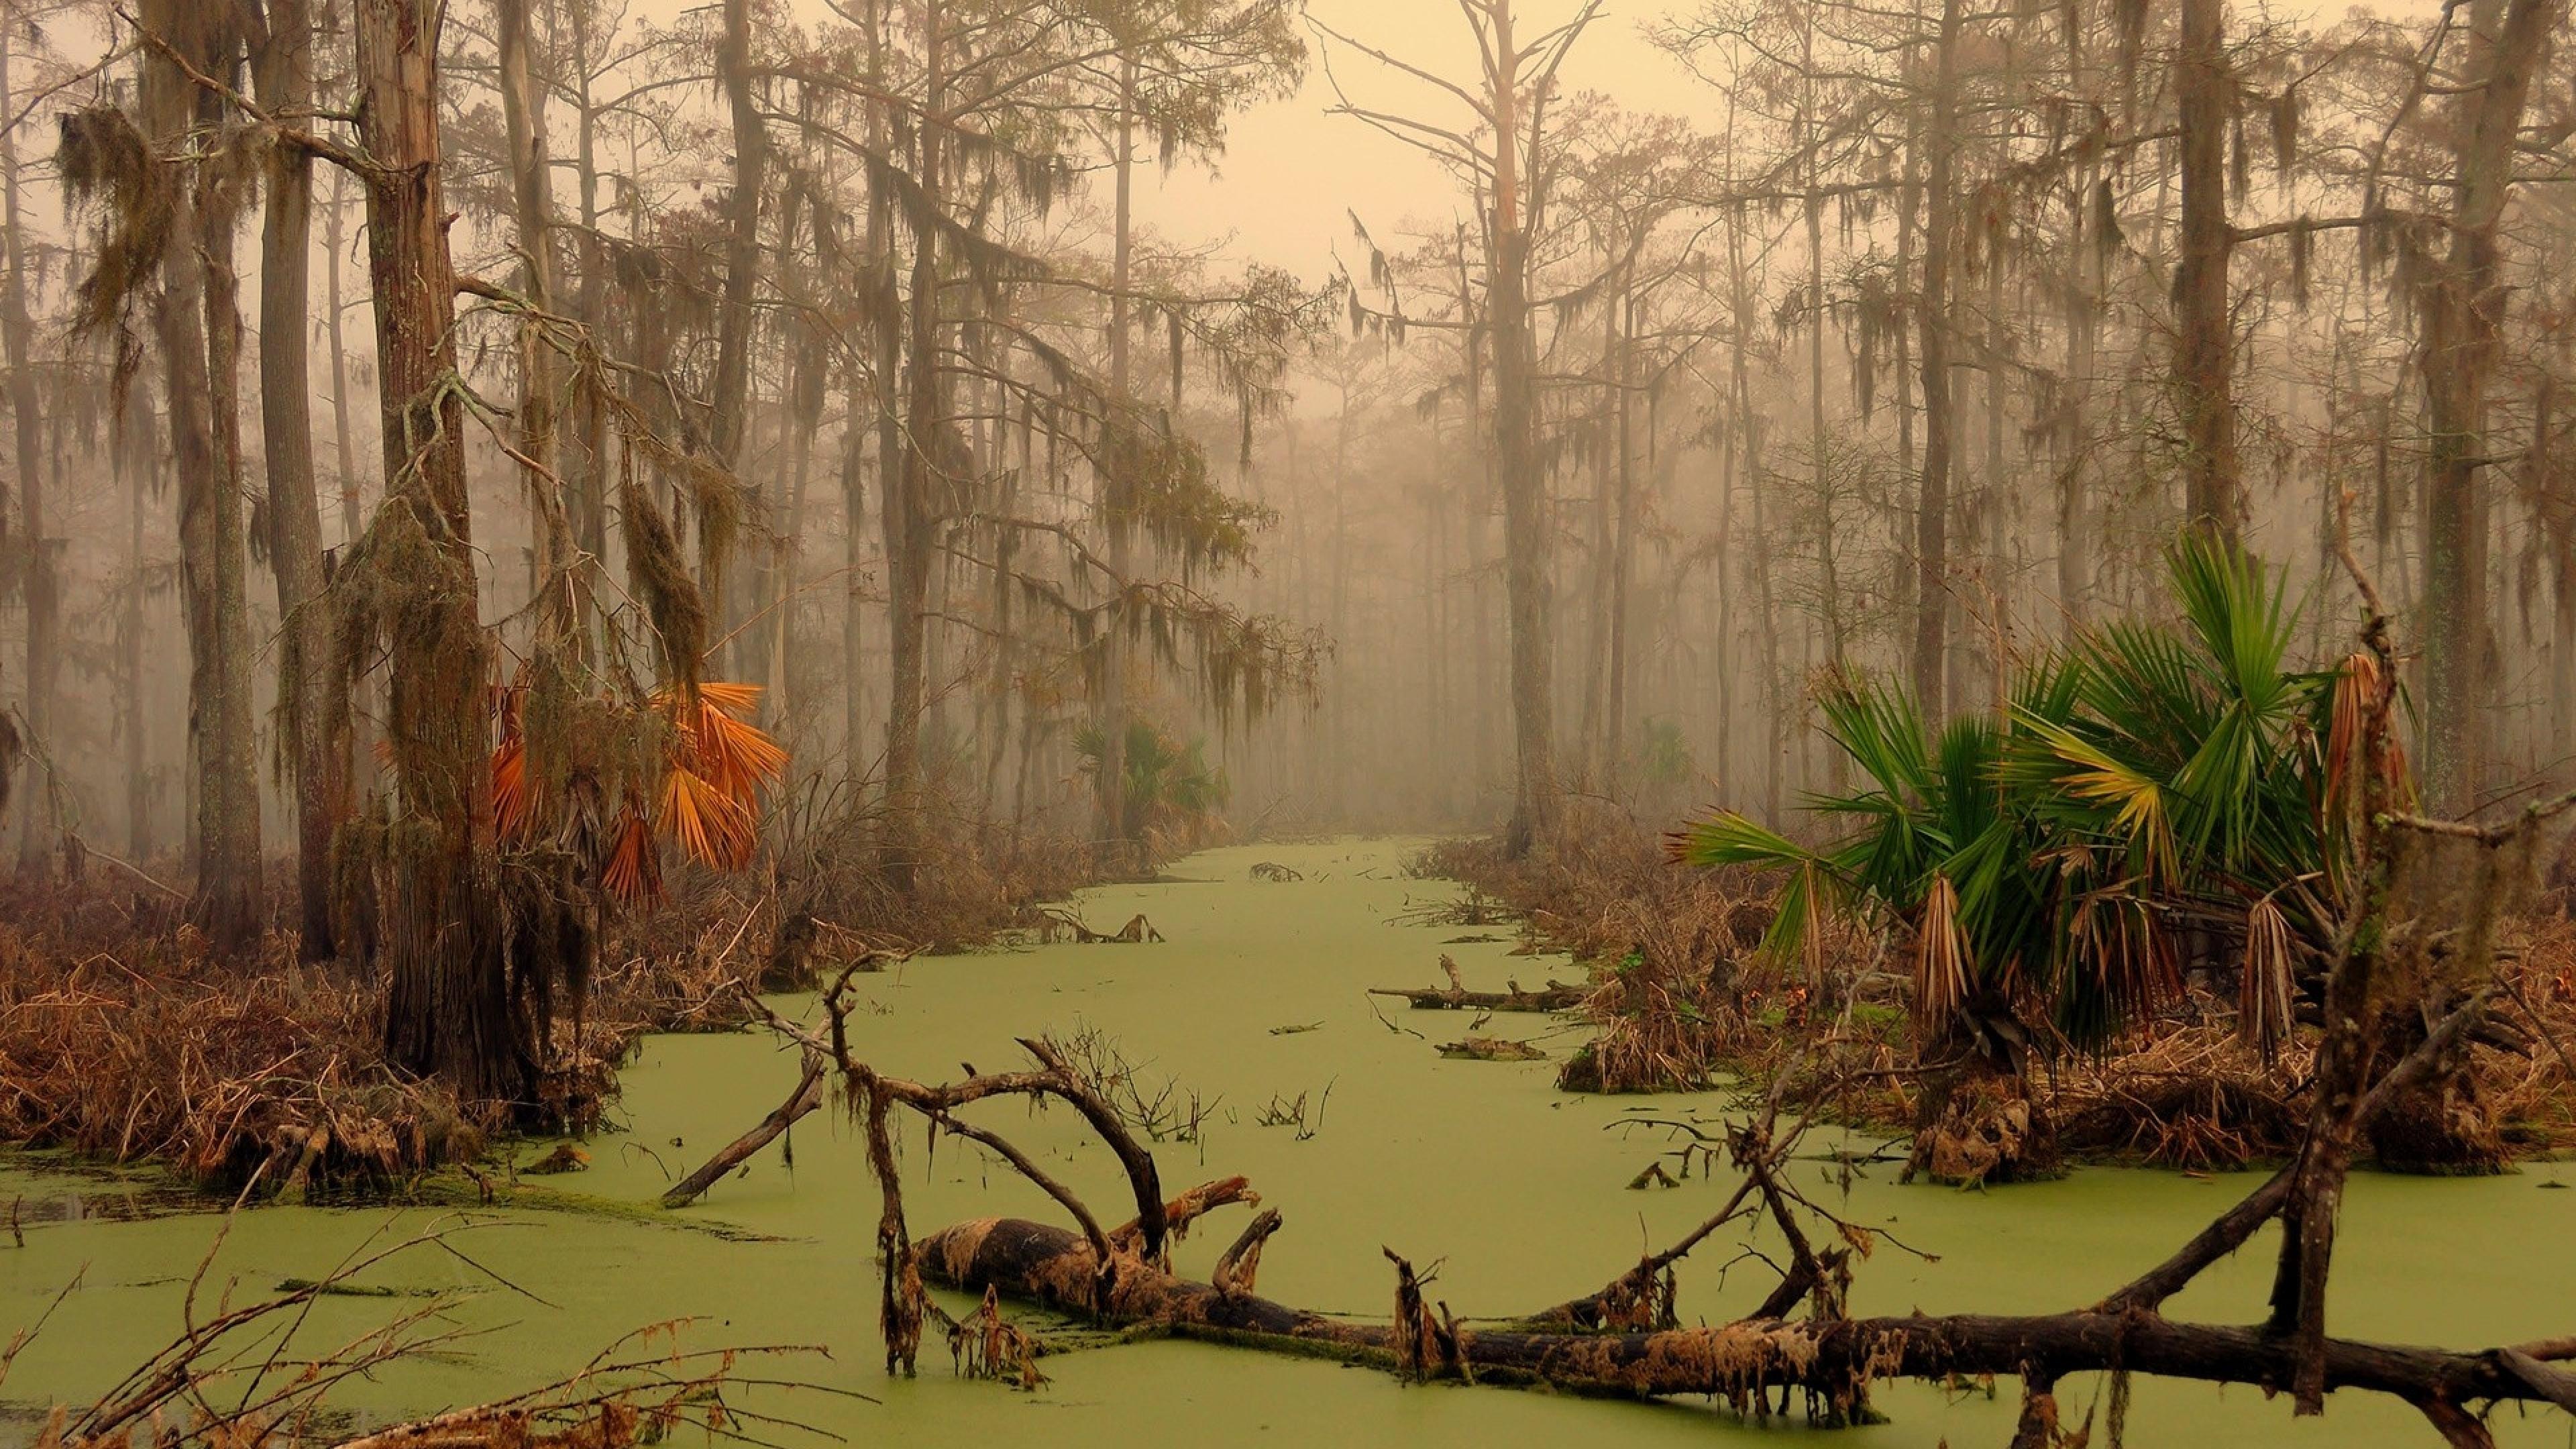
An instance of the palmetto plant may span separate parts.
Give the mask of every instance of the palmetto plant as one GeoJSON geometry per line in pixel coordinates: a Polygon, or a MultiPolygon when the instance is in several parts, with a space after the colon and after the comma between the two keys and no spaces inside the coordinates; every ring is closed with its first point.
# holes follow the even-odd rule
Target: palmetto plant
{"type": "MultiPolygon", "coordinates": [[[[1122,760],[1124,783],[1122,794],[1123,823],[1128,834],[1139,835],[1148,830],[1184,840],[1201,838],[1215,823],[1232,790],[1224,772],[1206,763],[1202,740],[1180,746],[1149,721],[1132,717],[1125,726],[1122,760]]],[[[1097,725],[1086,725],[1075,734],[1073,745],[1082,762],[1082,773],[1096,777],[1101,767],[1105,741],[1097,725]]]]}
{"type": "MultiPolygon", "coordinates": [[[[1932,1040],[1967,1022],[2017,1023],[2037,1011],[2077,1044],[2096,1045],[2178,991],[2189,943],[2228,942],[2240,983],[2240,1028],[2267,1049],[2287,1033],[2294,975],[2323,957],[2346,862],[2357,690],[2375,666],[2363,655],[2322,672],[2288,667],[2296,615],[2267,567],[2235,549],[2188,534],[2167,556],[2176,623],[2129,619],[2086,630],[2020,668],[2005,716],[1960,718],[1934,736],[1913,699],[1892,685],[1853,677],[1828,681],[1820,700],[1826,733],[1851,757],[1864,783],[1848,793],[1811,798],[1810,808],[1843,826],[1828,842],[1810,849],[1728,811],[1691,824],[1672,838],[1674,856],[1693,865],[1757,864],[1789,872],[1767,948],[1786,957],[1811,949],[1822,913],[1842,912],[1898,928],[1912,937],[1917,1028],[1932,1040]]],[[[2405,763],[2393,755],[2375,763],[2403,786],[2405,763]]]]}
{"type": "Polygon", "coordinates": [[[532,744],[527,689],[505,691],[500,739],[492,758],[495,825],[504,840],[522,843],[548,832],[574,837],[594,863],[600,888],[624,902],[654,899],[662,890],[658,845],[668,841],[690,858],[722,871],[746,867],[756,852],[760,797],[786,771],[787,751],[746,718],[757,709],[761,686],[710,680],[691,693],[666,686],[654,691],[641,709],[588,700],[541,743],[532,744]],[[611,792],[617,797],[613,811],[603,809],[611,792]]]}

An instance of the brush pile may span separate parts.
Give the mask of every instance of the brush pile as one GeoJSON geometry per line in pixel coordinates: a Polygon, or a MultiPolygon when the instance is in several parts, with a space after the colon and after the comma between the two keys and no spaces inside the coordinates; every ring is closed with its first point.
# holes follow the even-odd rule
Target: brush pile
{"type": "Polygon", "coordinates": [[[1569,799],[1560,825],[1544,846],[1521,861],[1506,861],[1497,840],[1457,839],[1434,846],[1412,865],[1415,875],[1465,881],[1477,903],[1491,896],[1525,918],[1532,939],[1592,965],[1596,980],[1576,1011],[1599,1030],[1561,1069],[1559,1085],[1569,1090],[1607,1092],[1685,1090],[1706,1085],[1720,1063],[1753,1046],[1751,1028],[1806,1012],[1808,994],[1800,983],[1753,956],[1771,918],[1760,880],[1747,872],[1696,872],[1671,869],[1653,835],[1601,802],[1569,799]]]}
{"type": "Polygon", "coordinates": [[[256,1180],[260,1196],[399,1190],[428,1172],[479,1158],[490,1135],[507,1129],[582,1132],[596,1124],[634,1040],[647,1031],[731,1029],[743,1020],[739,984],[755,974],[775,910],[715,885],[683,890],[661,909],[612,923],[604,959],[574,1009],[557,1016],[532,1104],[462,1102],[446,1086],[398,1071],[383,1056],[384,988],[379,975],[342,963],[299,963],[293,934],[271,929],[244,953],[219,954],[166,896],[112,890],[97,877],[87,884],[15,884],[0,894],[0,1141],[115,1163],[159,1162],[207,1188],[231,1193],[256,1180]]]}
{"type": "Polygon", "coordinates": [[[298,965],[289,939],[272,936],[257,959],[225,961],[212,955],[193,926],[128,923],[110,901],[20,892],[0,929],[0,1138],[119,1163],[159,1161],[208,1186],[233,1189],[257,1176],[268,1190],[292,1196],[343,1184],[395,1182],[479,1154],[490,1121],[436,1086],[398,1078],[381,1062],[381,990],[332,968],[298,965]]]}

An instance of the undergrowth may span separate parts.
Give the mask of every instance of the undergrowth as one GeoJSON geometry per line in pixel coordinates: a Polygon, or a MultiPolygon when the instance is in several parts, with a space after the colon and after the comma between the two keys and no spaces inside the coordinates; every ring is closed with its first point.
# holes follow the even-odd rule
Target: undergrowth
{"type": "MultiPolygon", "coordinates": [[[[1458,838],[1430,847],[1411,864],[1415,875],[1452,879],[1517,914],[1536,945],[1568,952],[1591,971],[1592,993],[1578,1010],[1595,1032],[1559,1073],[1562,1089],[1601,1092],[1688,1090],[1730,1080],[1765,1090],[1785,1075],[1787,1096],[1857,1128],[1903,1134],[1942,1127],[1942,1100],[1925,1101],[1929,1080],[1909,1035],[1904,943],[1823,917],[1798,960],[1773,961],[1758,948],[1771,920],[1778,877],[1741,869],[1694,871],[1671,863],[1657,834],[1606,802],[1569,798],[1555,829],[1517,861],[1493,837],[1458,838]]],[[[2309,1043],[2295,1038],[2268,1061],[2238,1039],[2234,993],[2196,987],[2150,1019],[2089,1052],[2055,1039],[2036,1043],[2018,1090],[2043,1111],[2052,1152],[2077,1160],[2217,1171],[2289,1157],[2308,1118],[2309,1043]]],[[[2473,1052],[2469,1083],[2509,1150],[2528,1157],[2576,1150],[2576,922],[2568,917],[2576,886],[2563,886],[2512,927],[2518,940],[2500,964],[2506,988],[2473,1052]]],[[[1943,1150],[1978,1158],[1977,1131],[1963,1130],[1943,1150]]]]}

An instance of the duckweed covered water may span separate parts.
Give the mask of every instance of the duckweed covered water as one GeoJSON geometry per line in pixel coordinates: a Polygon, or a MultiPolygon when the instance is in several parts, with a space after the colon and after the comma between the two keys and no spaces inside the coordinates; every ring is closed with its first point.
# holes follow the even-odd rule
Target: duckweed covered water
{"type": "MultiPolygon", "coordinates": [[[[1452,888],[1402,876],[1412,842],[1374,841],[1214,850],[1180,863],[1172,881],[1088,892],[1080,908],[1096,927],[1146,912],[1167,944],[1067,946],[927,960],[864,982],[856,1046],[880,1068],[929,1080],[1020,1064],[1015,1036],[1098,1029],[1182,1103],[1199,1094],[1203,1131],[1157,1148],[1166,1188],[1243,1172],[1286,1219],[1262,1262],[1261,1291],[1297,1305],[1383,1317],[1393,1292],[1380,1244],[1441,1268],[1433,1293],[1463,1316],[1524,1312],[1589,1290],[1712,1211],[1724,1189],[1697,1175],[1674,1190],[1628,1191],[1627,1182],[1669,1143],[1634,1118],[1716,1113],[1716,1097],[1586,1098],[1556,1093],[1552,1065],[1442,1060],[1434,1046],[1466,1033],[1470,1017],[1369,1007],[1365,987],[1433,984],[1445,949],[1479,989],[1569,974],[1562,961],[1511,957],[1509,940],[1448,944],[1469,928],[1390,923],[1452,888]],[[1303,1095],[1312,1133],[1258,1124],[1265,1108],[1303,1095]],[[1263,860],[1293,867],[1302,881],[1254,880],[1263,860]]],[[[638,1325],[692,1316],[691,1344],[828,1344],[834,1356],[800,1372],[873,1402],[810,1395],[763,1404],[861,1443],[1042,1443],[1072,1449],[1231,1440],[1293,1445],[1756,1444],[1785,1433],[1700,1404],[1639,1405],[1453,1386],[1406,1387],[1377,1372],[1192,1344],[1145,1342],[1047,1359],[1051,1384],[1034,1395],[953,1378],[934,1332],[911,1383],[881,1373],[870,1244],[878,1204],[855,1133],[832,1112],[794,1131],[792,1165],[774,1147],[688,1212],[494,1210],[459,1243],[479,1266],[424,1252],[372,1276],[382,1287],[485,1289],[455,1315],[466,1336],[437,1359],[402,1364],[342,1397],[363,1416],[424,1414],[560,1376],[638,1325]]],[[[1926,1264],[1884,1247],[1858,1271],[1857,1312],[2050,1311],[2089,1302],[2168,1251],[2253,1181],[2091,1169],[2062,1182],[1976,1193],[1896,1185],[1883,1166],[1851,1185],[1850,1212],[1939,1257],[1926,1264]]],[[[2355,1180],[2333,1306],[2336,1333],[2468,1347],[2576,1330],[2576,1191],[2576,1170],[2547,1164],[2489,1181],[2355,1180]]],[[[0,1198],[26,1198],[23,1248],[0,1233],[0,1343],[80,1279],[0,1391],[13,1407],[92,1397],[177,1330],[182,1293],[216,1231],[212,1215],[35,1210],[122,1189],[22,1168],[0,1172],[0,1198]]],[[[797,1066],[764,1035],[655,1038],[625,1079],[625,1132],[590,1141],[591,1170],[548,1185],[636,1205],[779,1103],[797,1066]]],[[[2141,1383],[2129,1423],[2134,1446],[2425,1444],[2431,1432],[2404,1407],[2341,1396],[2323,1421],[2298,1421],[2254,1390],[2141,1383]]],[[[240,1297],[321,1273],[371,1235],[410,1233],[451,1214],[273,1207],[237,1219],[208,1282],[240,1297]]],[[[954,1140],[926,1154],[917,1131],[907,1141],[908,1206],[916,1236],[968,1215],[1051,1215],[1042,1195],[954,1140]]],[[[1854,1446],[2000,1445],[2009,1438],[2015,1389],[1992,1396],[1891,1385],[1878,1396],[1892,1423],[1836,1435],[1854,1446]]],[[[1112,1221],[1125,1215],[1122,1179],[1068,1112],[1032,1115],[1018,1102],[983,1105],[979,1117],[1046,1161],[1112,1221]]],[[[1683,1268],[1685,1319],[1743,1312],[1770,1287],[1769,1270],[1715,1240],[1683,1268]]],[[[2269,1238],[2205,1277],[2172,1310],[2217,1321],[2257,1317],[2268,1280],[2269,1238]]],[[[346,1297],[317,1304],[310,1342],[351,1336],[412,1300],[346,1297]]],[[[2504,1415],[2499,1440],[2531,1446],[2573,1443],[2565,1417],[2504,1415]]],[[[1178,1249],[1181,1271],[1201,1276],[1241,1220],[1231,1209],[1178,1249]]],[[[1578,1039],[1544,1018],[1496,1017],[1485,1033],[1537,1037],[1558,1058],[1578,1039]]],[[[2070,1379],[2062,1400],[2079,1419],[2100,1386],[2070,1379]]],[[[1799,1165],[1814,1193],[1838,1191],[1820,1160],[1799,1165]]]]}

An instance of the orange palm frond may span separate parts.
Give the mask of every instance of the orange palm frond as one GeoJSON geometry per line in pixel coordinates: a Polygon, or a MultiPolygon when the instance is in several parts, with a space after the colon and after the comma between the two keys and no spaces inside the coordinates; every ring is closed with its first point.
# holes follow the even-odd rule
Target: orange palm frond
{"type": "Polygon", "coordinates": [[[517,840],[524,838],[534,814],[532,792],[528,787],[526,751],[523,739],[514,735],[504,739],[494,753],[491,760],[493,809],[496,829],[504,839],[517,840]]]}
{"type": "Polygon", "coordinates": [[[783,778],[788,760],[787,752],[761,729],[710,706],[702,708],[694,728],[685,732],[686,744],[692,758],[689,767],[739,804],[750,807],[760,789],[783,778]]]}
{"type": "Polygon", "coordinates": [[[703,703],[736,715],[747,715],[754,711],[764,691],[764,686],[742,682],[715,681],[700,683],[699,698],[703,703]]]}
{"type": "Polygon", "coordinates": [[[749,863],[756,845],[754,822],[750,810],[687,769],[674,768],[666,776],[659,810],[661,830],[693,858],[719,869],[738,869],[749,863]]]}
{"type": "Polygon", "coordinates": [[[631,802],[622,812],[615,826],[615,837],[602,878],[602,887],[612,896],[629,904],[660,895],[659,867],[650,825],[642,813],[631,802]]]}

